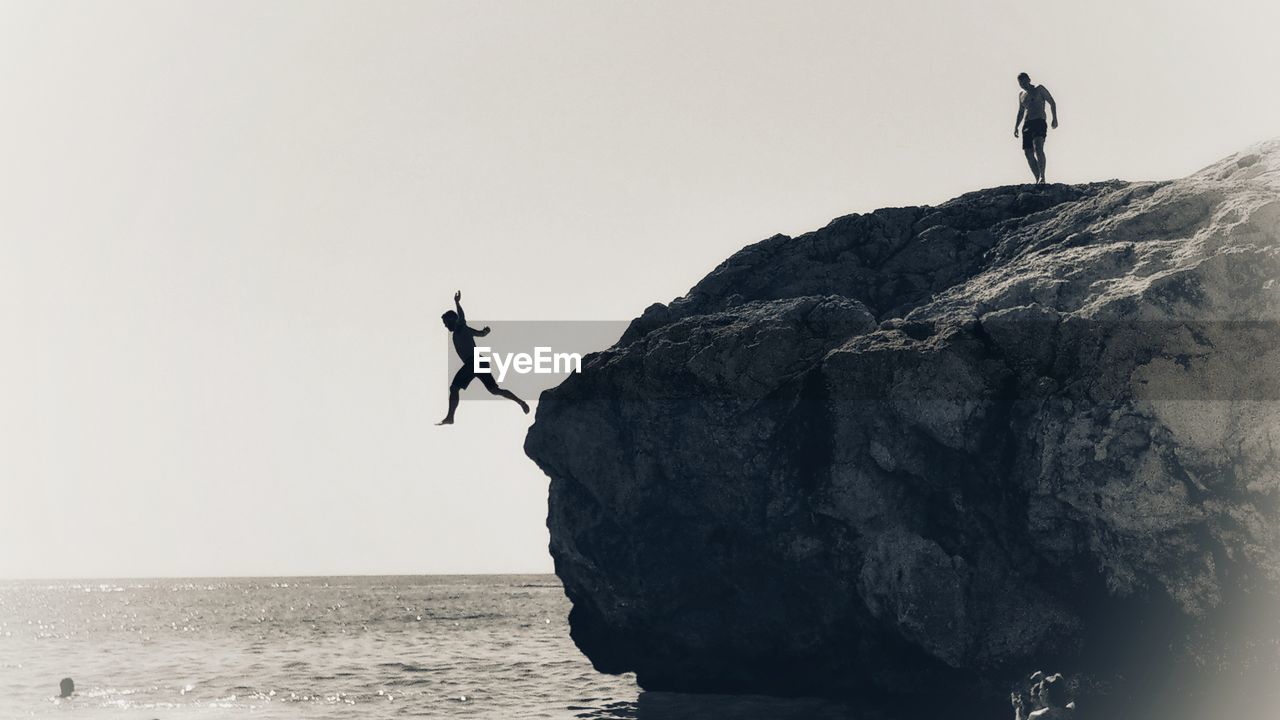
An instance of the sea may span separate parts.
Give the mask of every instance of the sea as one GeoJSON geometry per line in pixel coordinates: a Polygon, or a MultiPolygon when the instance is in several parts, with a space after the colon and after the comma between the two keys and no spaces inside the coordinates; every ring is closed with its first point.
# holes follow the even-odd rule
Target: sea
{"type": "Polygon", "coordinates": [[[27,718],[153,720],[387,718],[502,718],[667,719],[852,717],[843,708],[823,702],[743,696],[698,696],[640,692],[633,676],[600,674],[571,642],[567,620],[570,605],[557,578],[549,575],[309,577],[0,582],[0,720],[27,718]],[[71,677],[77,689],[69,698],[59,698],[59,681],[71,677]]]}

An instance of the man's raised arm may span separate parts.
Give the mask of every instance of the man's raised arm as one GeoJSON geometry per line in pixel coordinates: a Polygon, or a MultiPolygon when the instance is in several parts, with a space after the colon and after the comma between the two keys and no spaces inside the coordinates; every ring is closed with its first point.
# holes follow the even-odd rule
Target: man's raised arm
{"type": "Polygon", "coordinates": [[[1052,123],[1050,127],[1057,128],[1058,124],[1056,104],[1055,100],[1047,88],[1042,85],[1041,89],[1045,98],[1050,106],[1052,113],[1052,123]]]}
{"type": "Polygon", "coordinates": [[[461,297],[461,291],[456,291],[454,297],[455,307],[458,317],[459,326],[465,324],[465,314],[460,303],[461,297]]]}

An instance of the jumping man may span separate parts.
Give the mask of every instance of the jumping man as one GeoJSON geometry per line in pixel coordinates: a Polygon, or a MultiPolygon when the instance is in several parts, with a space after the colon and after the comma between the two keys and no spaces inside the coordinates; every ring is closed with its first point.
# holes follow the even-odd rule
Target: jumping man
{"type": "Polygon", "coordinates": [[[490,372],[476,373],[474,365],[474,354],[476,346],[473,338],[487,336],[491,329],[487,326],[477,331],[466,324],[464,311],[460,303],[461,293],[457,291],[454,298],[456,311],[452,310],[444,312],[441,317],[446,328],[451,332],[453,345],[462,362],[462,366],[452,379],[449,388],[449,402],[447,416],[438,425],[453,424],[461,390],[467,388],[472,380],[478,378],[489,392],[516,402],[527,415],[530,406],[512,392],[500,388],[490,372]]]}
{"type": "Polygon", "coordinates": [[[1023,91],[1019,94],[1019,103],[1013,137],[1019,137],[1019,128],[1021,124],[1022,146],[1029,165],[1037,184],[1044,184],[1046,161],[1044,150],[1044,145],[1049,127],[1057,129],[1058,123],[1055,100],[1045,86],[1032,84],[1028,74],[1024,72],[1016,77],[1023,91]],[[1044,106],[1047,101],[1052,110],[1053,116],[1051,125],[1047,126],[1044,106]]]}

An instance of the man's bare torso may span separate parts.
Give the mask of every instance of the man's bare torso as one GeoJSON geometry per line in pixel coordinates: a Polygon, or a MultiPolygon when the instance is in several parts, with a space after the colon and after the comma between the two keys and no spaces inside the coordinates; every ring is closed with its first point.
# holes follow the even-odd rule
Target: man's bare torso
{"type": "Polygon", "coordinates": [[[1019,97],[1019,102],[1026,112],[1024,120],[1041,119],[1046,119],[1045,105],[1046,101],[1045,94],[1043,85],[1038,85],[1030,91],[1023,91],[1019,97]]]}

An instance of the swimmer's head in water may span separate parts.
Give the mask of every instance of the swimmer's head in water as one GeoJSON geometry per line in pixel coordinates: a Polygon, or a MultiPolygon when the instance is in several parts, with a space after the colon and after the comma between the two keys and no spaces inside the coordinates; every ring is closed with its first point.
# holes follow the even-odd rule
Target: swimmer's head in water
{"type": "Polygon", "coordinates": [[[73,679],[69,678],[63,678],[60,683],[60,697],[70,697],[75,691],[73,679]]]}
{"type": "Polygon", "coordinates": [[[446,328],[452,331],[455,329],[457,322],[458,316],[456,312],[452,310],[449,310],[442,314],[441,319],[446,328]]]}
{"type": "Polygon", "coordinates": [[[1018,75],[1017,78],[1019,85],[1025,89],[1029,89],[1031,87],[1031,83],[1029,75],[1024,72],[1018,75]]]}

